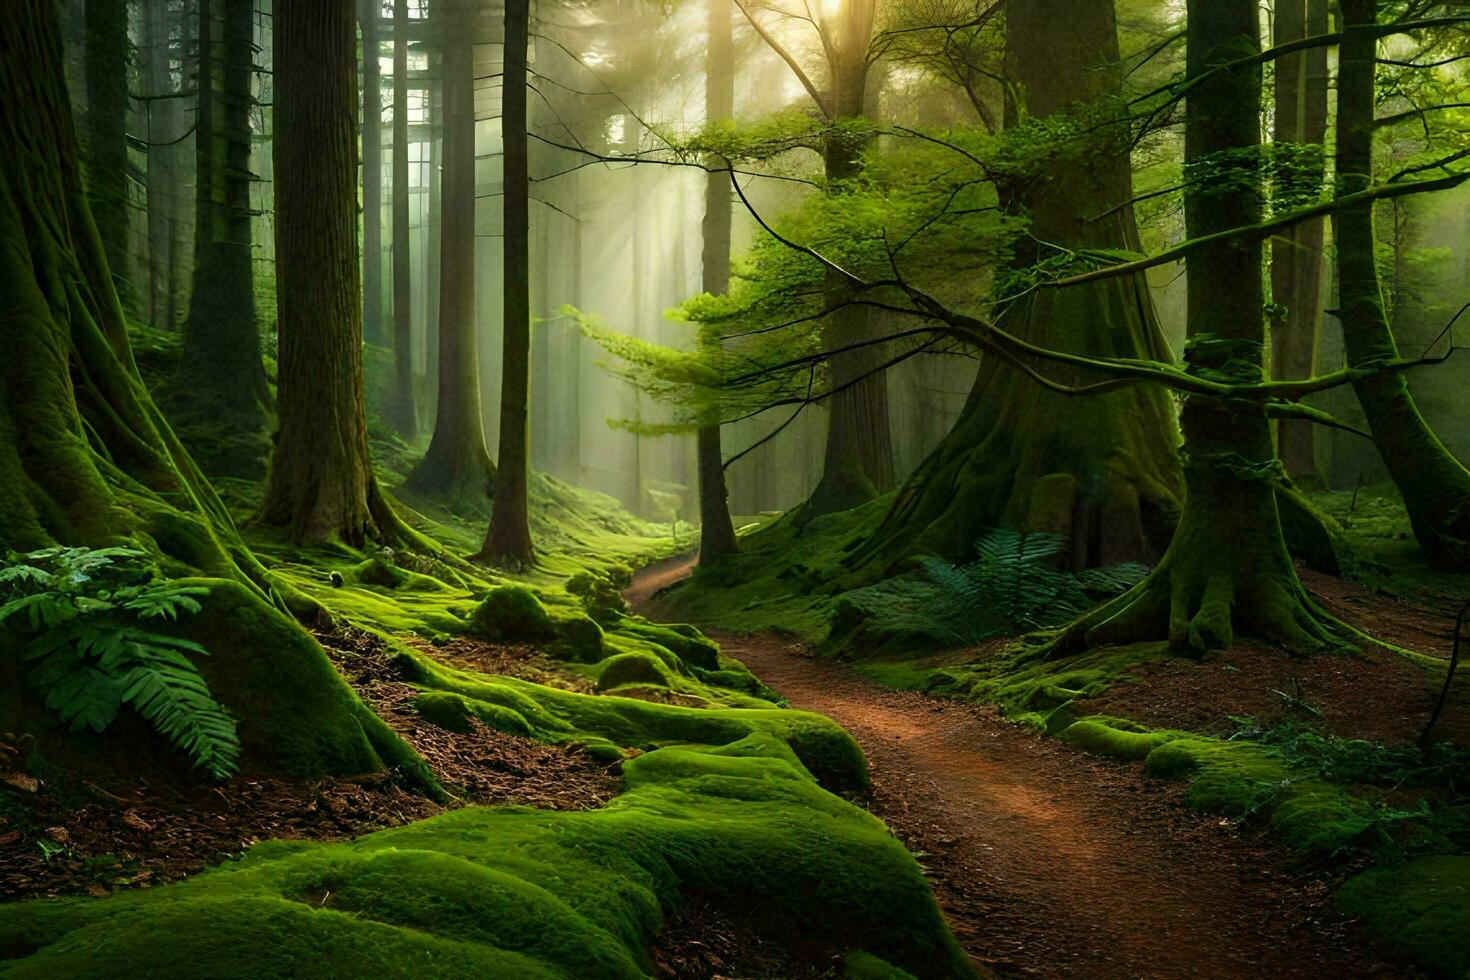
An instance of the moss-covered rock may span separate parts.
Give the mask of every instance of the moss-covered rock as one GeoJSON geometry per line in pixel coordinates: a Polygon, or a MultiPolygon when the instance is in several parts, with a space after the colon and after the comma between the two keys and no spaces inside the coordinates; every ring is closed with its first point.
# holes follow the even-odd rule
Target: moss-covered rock
{"type": "Polygon", "coordinates": [[[1470,945],[1465,942],[1470,933],[1470,855],[1443,855],[1418,858],[1396,867],[1374,868],[1347,881],[1335,896],[1339,906],[1349,914],[1362,919],[1376,934],[1436,974],[1448,977],[1470,977],[1470,945]]]}
{"type": "Polygon", "coordinates": [[[596,663],[605,656],[603,628],[588,615],[577,614],[554,620],[552,625],[558,639],[548,647],[548,653],[560,659],[577,663],[596,663]]]}
{"type": "Polygon", "coordinates": [[[640,617],[626,617],[617,625],[617,632],[661,646],[672,653],[688,666],[708,670],[719,669],[719,646],[708,639],[694,627],[682,624],[654,624],[640,617]]]}
{"type": "Polygon", "coordinates": [[[759,909],[776,929],[803,922],[803,939],[846,952],[864,949],[872,955],[855,960],[866,976],[965,977],[973,971],[946,927],[918,866],[877,819],[817,787],[768,736],[754,736],[716,751],[670,747],[630,761],[624,766],[629,790],[607,809],[577,812],[468,808],[347,843],[272,842],[254,847],[243,860],[184,883],[102,899],[73,899],[0,906],[0,947],[10,952],[6,974],[15,977],[375,976],[390,977],[644,977],[653,971],[648,949],[664,918],[689,890],[732,908],[759,909]]]}
{"type": "Polygon", "coordinates": [[[551,641],[557,635],[549,613],[531,590],[522,585],[505,585],[491,589],[475,609],[468,620],[468,630],[475,635],[498,642],[521,642],[534,643],[551,641]]]}
{"type": "Polygon", "coordinates": [[[606,691],[629,685],[648,685],[669,687],[673,680],[663,662],[646,653],[625,653],[610,658],[602,664],[597,679],[597,690],[606,691]]]}
{"type": "Polygon", "coordinates": [[[495,730],[517,735],[530,736],[535,731],[527,720],[517,709],[501,704],[466,698],[455,694],[438,691],[426,691],[416,696],[411,703],[421,717],[440,728],[462,734],[469,733],[472,718],[495,730]]]}

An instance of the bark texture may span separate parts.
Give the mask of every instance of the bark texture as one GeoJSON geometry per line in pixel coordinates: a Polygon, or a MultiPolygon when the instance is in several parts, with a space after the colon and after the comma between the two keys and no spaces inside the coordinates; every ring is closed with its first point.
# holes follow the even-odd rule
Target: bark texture
{"type": "Polygon", "coordinates": [[[504,171],[503,278],[504,304],[499,456],[492,515],[479,559],[497,564],[523,566],[535,559],[529,523],[530,289],[529,246],[529,194],[527,108],[528,77],[527,72],[529,0],[506,0],[502,102],[502,128],[504,171]]]}
{"type": "Polygon", "coordinates": [[[408,0],[394,0],[394,48],[392,150],[392,277],[394,380],[385,405],[386,420],[404,438],[411,439],[417,435],[412,346],[412,290],[410,224],[408,94],[408,0]]]}
{"type": "Polygon", "coordinates": [[[440,230],[440,295],[439,299],[437,411],[434,432],[427,453],[408,478],[409,489],[482,513],[496,470],[486,450],[479,387],[478,346],[475,318],[475,155],[473,42],[476,19],[472,0],[450,0],[443,17],[443,51],[444,101],[442,193],[444,207],[440,230]]]}
{"type": "Polygon", "coordinates": [[[253,61],[253,0],[200,0],[198,15],[198,109],[196,115],[196,205],[193,283],[177,383],[170,399],[182,421],[209,434],[195,440],[209,471],[222,475],[257,475],[265,452],[264,434],[270,397],[261,354],[254,298],[250,156],[253,61]]]}
{"type": "MultiPolygon", "coordinates": [[[[1282,379],[1304,379],[1314,375],[1321,330],[1325,219],[1306,221],[1271,239],[1271,280],[1272,288],[1271,359],[1273,376],[1282,379]]],[[[1284,56],[1275,63],[1275,143],[1295,145],[1294,155],[1278,163],[1277,176],[1285,183],[1318,184],[1325,173],[1320,148],[1325,140],[1327,127],[1329,72],[1326,46],[1284,56]]],[[[1323,485],[1315,460],[1314,422],[1288,419],[1277,423],[1278,453],[1289,477],[1302,485],[1323,485]]],[[[1275,10],[1274,43],[1279,46],[1300,39],[1329,33],[1328,0],[1278,0],[1275,10]]]]}
{"type": "Polygon", "coordinates": [[[129,241],[129,209],[126,122],[127,118],[130,51],[128,24],[128,0],[89,0],[85,6],[85,84],[87,99],[85,149],[85,169],[91,209],[104,246],[117,290],[126,307],[134,308],[138,296],[130,280],[129,241]]]}
{"type": "MultiPolygon", "coordinates": [[[[697,472],[701,520],[700,563],[711,562],[736,552],[738,547],[729,508],[720,429],[717,415],[712,423],[701,427],[697,435],[697,472]]],[[[705,293],[719,296],[729,291],[732,224],[730,184],[726,174],[711,172],[706,175],[705,208],[702,224],[702,288],[705,293]]],[[[705,87],[706,121],[714,122],[734,117],[734,62],[731,0],[709,0],[705,87]]],[[[709,166],[719,165],[711,159],[709,166]]]]}
{"type": "MultiPolygon", "coordinates": [[[[1404,500],[1417,541],[1430,559],[1454,567],[1470,567],[1470,472],[1447,450],[1420,413],[1403,374],[1398,372],[1371,376],[1353,385],[1380,453],[1404,500]]],[[[1400,356],[1386,309],[1375,258],[1374,214],[1371,204],[1339,210],[1333,221],[1346,360],[1351,367],[1365,368],[1400,356]]],[[[1370,36],[1354,31],[1341,45],[1338,94],[1337,176],[1339,197],[1371,187],[1375,97],[1376,41],[1370,36]]],[[[1342,11],[1347,26],[1373,24],[1377,18],[1374,0],[1342,0],[1342,11]]]]}
{"type": "MultiPolygon", "coordinates": [[[[862,559],[885,566],[917,551],[957,560],[970,557],[975,540],[988,527],[1002,526],[1059,533],[1071,539],[1069,562],[1076,569],[1125,561],[1152,561],[1163,552],[1183,495],[1173,406],[1167,392],[1145,385],[1086,399],[1050,391],[999,358],[985,358],[959,422],[906,483],[862,559]]],[[[1010,9],[1007,24],[1010,74],[1020,95],[1012,114],[1040,117],[1117,93],[1119,52],[1113,0],[1036,0],[1010,9]]],[[[1007,191],[1008,207],[1030,219],[1033,238],[1070,248],[1141,249],[1132,207],[1114,208],[1134,196],[1125,135],[1120,131],[1116,148],[1058,162],[1007,191]]],[[[1088,355],[1172,360],[1145,278],[1141,275],[1033,293],[1004,316],[1006,329],[1040,346],[1088,355]]],[[[1039,363],[1033,366],[1047,376],[1075,386],[1101,380],[1097,375],[1039,363]]],[[[1020,250],[1016,262],[1027,267],[1045,256],[1036,245],[1020,250]]]]}
{"type": "Polygon", "coordinates": [[[168,12],[162,4],[143,4],[146,90],[151,99],[144,104],[147,118],[146,134],[149,142],[147,158],[147,207],[149,268],[146,309],[150,324],[158,328],[170,330],[176,328],[176,303],[178,295],[179,243],[178,144],[173,142],[183,136],[182,112],[177,98],[155,98],[176,92],[170,66],[173,50],[168,12]]]}
{"type": "MultiPolygon", "coordinates": [[[[1306,597],[1286,548],[1274,491],[1281,474],[1265,412],[1210,398],[1190,396],[1181,414],[1186,495],[1183,513],[1169,548],[1152,574],[1136,588],[1085,617],[1062,637],[1058,649],[1065,653],[1090,644],[1165,639],[1180,651],[1199,652],[1230,647],[1237,635],[1247,634],[1296,648],[1317,648],[1335,643],[1330,627],[1306,597]]],[[[1196,181],[1184,192],[1188,238],[1258,223],[1264,210],[1260,158],[1241,151],[1260,146],[1261,69],[1257,64],[1225,70],[1191,90],[1186,111],[1186,177],[1206,172],[1230,179],[1196,181]]],[[[1233,240],[1202,247],[1189,254],[1189,342],[1185,358],[1191,369],[1250,383],[1262,378],[1265,336],[1262,246],[1253,240],[1233,240]]],[[[1191,78],[1260,51],[1258,9],[1254,0],[1188,0],[1187,71],[1191,78]]]]}
{"type": "Polygon", "coordinates": [[[363,233],[363,313],[365,337],[368,343],[378,346],[388,346],[391,342],[383,317],[382,169],[382,101],[380,55],[381,0],[360,0],[361,43],[363,52],[361,141],[363,233]]]}
{"type": "Polygon", "coordinates": [[[278,331],[278,407],[280,423],[260,520],[286,529],[296,542],[340,539],[353,546],[397,537],[398,523],[380,493],[371,468],[366,437],[356,202],[355,51],[352,0],[276,0],[274,29],[275,131],[274,138],[278,331]]]}

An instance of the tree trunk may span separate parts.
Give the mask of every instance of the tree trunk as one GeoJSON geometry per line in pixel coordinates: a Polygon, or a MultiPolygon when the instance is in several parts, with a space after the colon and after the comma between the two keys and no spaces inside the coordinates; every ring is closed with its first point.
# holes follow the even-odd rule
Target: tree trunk
{"type": "Polygon", "coordinates": [[[382,204],[382,112],[380,54],[381,0],[362,0],[360,15],[363,57],[362,80],[362,123],[361,136],[363,235],[363,309],[364,331],[367,342],[377,346],[389,346],[390,340],[383,319],[382,204]]]}
{"type": "Polygon", "coordinates": [[[492,515],[483,547],[477,558],[491,563],[524,566],[535,558],[529,526],[528,482],[529,474],[530,294],[529,257],[529,200],[527,98],[528,84],[527,65],[529,0],[506,0],[502,100],[502,128],[504,171],[503,280],[504,304],[499,456],[492,515]]]}
{"type": "Polygon", "coordinates": [[[440,226],[440,285],[438,339],[439,362],[435,429],[427,453],[407,479],[409,488],[471,512],[482,512],[496,470],[486,451],[479,384],[478,345],[475,317],[475,152],[473,34],[476,24],[474,0],[453,0],[443,16],[443,69],[444,103],[442,191],[444,209],[440,226]]]}
{"type": "MultiPolygon", "coordinates": [[[[1299,648],[1318,648],[1335,643],[1332,633],[1303,591],[1285,545],[1274,490],[1280,469],[1265,411],[1206,397],[1188,397],[1181,414],[1186,495],[1183,515],[1167,551],[1153,573],[1135,589],[1086,616],[1062,637],[1057,650],[1068,653],[1083,645],[1168,639],[1174,649],[1193,652],[1230,647],[1240,633],[1299,648]]],[[[1260,222],[1263,209],[1260,158],[1248,151],[1260,145],[1261,68],[1252,64],[1223,71],[1191,90],[1186,109],[1186,176],[1195,168],[1231,167],[1235,173],[1189,187],[1185,192],[1186,236],[1191,239],[1260,222]]],[[[1199,248],[1190,254],[1188,368],[1245,383],[1261,380],[1265,337],[1261,244],[1248,240],[1230,240],[1199,248]]],[[[1190,78],[1261,49],[1256,0],[1188,0],[1187,71],[1190,78]]]]}
{"type": "MultiPolygon", "coordinates": [[[[392,764],[424,777],[423,765],[352,693],[311,638],[265,602],[264,573],[238,538],[228,513],[154,405],[134,366],[121,308],[82,186],[70,108],[65,95],[55,0],[8,0],[0,30],[0,142],[11,151],[0,156],[0,263],[0,329],[8,350],[0,370],[0,548],[22,551],[55,545],[97,547],[126,545],[146,551],[171,576],[194,571],[211,577],[201,613],[179,620],[178,631],[206,645],[211,654],[195,663],[216,698],[237,715],[247,769],[302,776],[380,771],[392,764]]],[[[82,768],[124,765],[132,772],[148,762],[147,749],[111,736],[99,740],[58,730],[17,703],[26,690],[18,656],[0,660],[0,726],[37,732],[46,756],[82,768]]],[[[306,0],[277,0],[279,8],[306,0]]]]}
{"type": "Polygon", "coordinates": [[[85,168],[90,204],[117,290],[126,307],[133,310],[138,296],[129,277],[129,215],[126,122],[127,118],[130,49],[127,0],[89,0],[85,5],[85,82],[87,98],[85,149],[85,168]]]}
{"type": "Polygon", "coordinates": [[[178,377],[171,399],[181,420],[209,433],[195,440],[208,471],[222,475],[257,476],[269,448],[264,433],[270,396],[261,354],[254,299],[250,154],[253,59],[253,0],[200,0],[196,132],[196,209],[193,283],[178,377]]]}
{"type": "MultiPolygon", "coordinates": [[[[1070,539],[1069,562],[1076,569],[1127,561],[1152,561],[1163,551],[1183,496],[1173,407],[1167,392],[1144,385],[1084,399],[1048,390],[1016,367],[986,356],[960,420],[905,485],[872,542],[857,557],[883,568],[908,555],[925,552],[958,561],[972,557],[974,541],[989,527],[1057,532],[1070,539]]],[[[1044,116],[1115,94],[1121,84],[1114,0],[1036,0],[1010,9],[1007,25],[1010,73],[1022,98],[1010,115],[1044,116]]],[[[1037,345],[1087,355],[1172,361],[1144,275],[1035,293],[1004,316],[1007,329],[1037,345]]],[[[1070,248],[1141,249],[1131,206],[1097,217],[1134,195],[1125,131],[1107,137],[1118,144],[1080,159],[1060,160],[1018,187],[1006,188],[1007,206],[1030,218],[1035,238],[1070,248]]],[[[1038,362],[1034,368],[1069,385],[1099,381],[1098,376],[1038,362]]],[[[1018,254],[1018,263],[1028,266],[1044,256],[1038,247],[1018,254]]]]}
{"type": "MultiPolygon", "coordinates": [[[[1304,379],[1314,375],[1320,334],[1325,220],[1319,218],[1299,224],[1272,239],[1271,260],[1272,304],[1271,359],[1273,376],[1282,379],[1304,379]]],[[[1286,187],[1316,187],[1325,173],[1319,147],[1326,137],[1328,98],[1328,55],[1326,46],[1278,58],[1275,76],[1275,141],[1279,146],[1294,145],[1294,154],[1278,165],[1278,180],[1286,187]]],[[[1313,487],[1324,484],[1316,465],[1314,445],[1315,423],[1287,418],[1277,423],[1278,453],[1290,479],[1313,487]]],[[[1275,11],[1274,44],[1282,45],[1301,38],[1328,33],[1328,0],[1278,0],[1275,11]]],[[[1291,208],[1291,201],[1282,201],[1280,207],[1291,208]]]]}
{"type": "MultiPolygon", "coordinates": [[[[700,564],[708,563],[736,552],[738,548],[729,508],[718,414],[711,423],[700,428],[697,439],[697,469],[701,517],[700,564]]],[[[702,225],[702,289],[710,295],[722,295],[729,290],[732,228],[731,189],[727,174],[711,172],[706,175],[705,208],[702,225]]],[[[734,117],[734,62],[731,0],[709,0],[705,91],[707,124],[734,117]]],[[[706,165],[719,166],[713,158],[706,165]]]]}
{"type": "MultiPolygon", "coordinates": [[[[1470,566],[1470,472],[1451,455],[1422,417],[1402,373],[1375,374],[1353,385],[1377,446],[1405,502],[1416,540],[1431,559],[1455,567],[1470,566]]],[[[1374,213],[1371,203],[1338,211],[1333,222],[1346,361],[1350,367],[1363,368],[1398,357],[1375,261],[1374,213]]],[[[1339,62],[1337,168],[1339,197],[1371,187],[1374,123],[1376,42],[1369,34],[1351,34],[1341,45],[1339,62]]],[[[1342,0],[1345,26],[1372,24],[1377,20],[1374,0],[1342,0]]]]}
{"type": "Polygon", "coordinates": [[[145,131],[149,144],[147,155],[147,182],[148,260],[147,309],[149,321],[155,328],[174,330],[175,247],[178,239],[177,146],[172,143],[181,136],[179,99],[159,97],[175,94],[170,66],[172,50],[167,12],[162,4],[143,4],[146,80],[145,91],[151,98],[145,105],[147,124],[145,131]]]}
{"type": "Polygon", "coordinates": [[[392,271],[394,379],[385,407],[386,420],[404,438],[412,440],[417,434],[412,348],[412,287],[410,233],[409,152],[407,55],[408,51],[408,0],[394,0],[394,94],[392,163],[392,271]]]}
{"type": "MultiPolygon", "coordinates": [[[[800,513],[801,521],[858,505],[892,488],[894,480],[886,371],[880,369],[886,358],[884,346],[876,344],[831,356],[828,361],[830,395],[825,401],[829,417],[822,479],[800,513]]],[[[835,124],[855,121],[867,113],[869,49],[876,13],[875,0],[856,0],[842,11],[833,33],[829,61],[828,123],[835,124]]],[[[829,272],[824,302],[836,310],[823,320],[823,345],[830,350],[874,339],[879,328],[866,308],[841,305],[853,298],[844,278],[829,272]]],[[[860,174],[864,142],[835,132],[824,145],[824,176],[836,191],[860,174]]]]}
{"type": "Polygon", "coordinates": [[[296,543],[337,538],[353,546],[397,537],[398,524],[378,490],[369,459],[366,434],[356,202],[355,59],[352,0],[277,0],[274,25],[275,227],[277,270],[279,428],[260,520],[287,529],[296,543]]]}

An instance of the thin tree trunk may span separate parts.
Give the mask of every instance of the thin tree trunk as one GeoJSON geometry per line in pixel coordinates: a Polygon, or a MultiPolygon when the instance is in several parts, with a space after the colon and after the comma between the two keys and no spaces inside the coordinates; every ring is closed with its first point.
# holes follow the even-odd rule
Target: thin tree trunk
{"type": "MultiPolygon", "coordinates": [[[[1470,566],[1470,472],[1446,449],[1421,415],[1402,372],[1373,375],[1353,385],[1379,451],[1403,497],[1417,541],[1431,559],[1456,567],[1470,566]]],[[[1361,368],[1397,358],[1399,353],[1386,310],[1376,262],[1373,206],[1368,204],[1338,210],[1333,221],[1345,352],[1348,366],[1361,368]]],[[[1337,164],[1338,197],[1371,187],[1375,102],[1376,40],[1364,32],[1350,33],[1341,46],[1339,64],[1337,164]]],[[[1343,0],[1342,7],[1346,27],[1376,23],[1375,0],[1343,0]]]]}
{"type": "Polygon", "coordinates": [[[492,515],[479,559],[498,564],[525,565],[535,558],[529,526],[528,484],[529,480],[530,290],[529,249],[529,196],[527,106],[528,77],[527,68],[529,0],[506,0],[502,100],[502,123],[504,174],[503,280],[504,308],[499,457],[492,515]]]}
{"type": "Polygon", "coordinates": [[[162,3],[143,4],[146,77],[145,91],[151,98],[145,105],[147,124],[145,131],[149,143],[147,171],[148,271],[147,307],[149,321],[156,328],[173,330],[174,244],[178,237],[177,148],[172,142],[180,137],[178,99],[157,97],[173,94],[174,88],[170,64],[172,47],[167,13],[162,3]]]}
{"type": "Polygon", "coordinates": [[[412,289],[410,227],[408,93],[408,0],[394,0],[394,94],[392,162],[392,272],[394,381],[384,410],[390,424],[403,437],[410,439],[417,435],[412,348],[412,289]]]}
{"type": "Polygon", "coordinates": [[[366,433],[356,201],[355,58],[352,0],[276,0],[274,24],[275,228],[277,267],[279,433],[272,458],[261,521],[286,528],[295,542],[338,538],[350,545],[398,537],[399,526],[379,492],[369,458],[366,433]]]}
{"type": "MultiPolygon", "coordinates": [[[[701,521],[700,563],[707,563],[736,552],[738,547],[730,513],[717,411],[712,424],[701,427],[697,437],[697,467],[701,521]]],[[[711,172],[706,175],[705,206],[702,227],[702,288],[707,294],[722,295],[729,290],[732,227],[731,190],[727,174],[711,172]]],[[[734,112],[734,62],[731,0],[709,0],[705,90],[707,123],[730,119],[734,112]]]]}
{"type": "Polygon", "coordinates": [[[439,359],[436,424],[428,451],[407,479],[408,487],[464,509],[482,512],[496,470],[485,448],[479,381],[478,346],[475,317],[475,152],[473,34],[476,24],[474,0],[451,0],[442,21],[444,102],[442,196],[444,206],[440,229],[440,288],[438,334],[439,359]]]}
{"type": "MultiPolygon", "coordinates": [[[[1273,376],[1284,379],[1303,379],[1313,375],[1320,336],[1325,220],[1314,218],[1272,239],[1271,273],[1273,313],[1271,344],[1273,376]]],[[[1277,61],[1275,79],[1275,143],[1296,146],[1294,154],[1278,167],[1278,182],[1286,191],[1317,187],[1325,173],[1319,147],[1326,135],[1328,95],[1328,49],[1321,47],[1285,56],[1277,61]]],[[[1314,444],[1315,423],[1290,419],[1277,422],[1278,453],[1291,479],[1310,485],[1323,484],[1316,466],[1314,444]]],[[[1327,0],[1279,0],[1275,10],[1274,43],[1278,45],[1328,32],[1327,0]]]]}
{"type": "Polygon", "coordinates": [[[130,279],[128,186],[126,129],[130,52],[127,0],[89,0],[85,5],[85,80],[87,97],[86,134],[84,143],[87,185],[92,212],[104,245],[112,277],[126,308],[135,309],[138,297],[130,279]]]}
{"type": "Polygon", "coordinates": [[[198,109],[196,116],[196,183],[195,256],[192,291],[174,400],[187,423],[210,428],[209,444],[197,446],[209,472],[226,475],[257,475],[266,451],[264,431],[270,395],[261,355],[254,300],[250,153],[253,62],[253,0],[199,0],[198,109]]]}
{"type": "MultiPolygon", "coordinates": [[[[1062,652],[1097,643],[1121,643],[1168,638],[1173,649],[1195,652],[1231,647],[1237,635],[1247,634],[1296,648],[1320,648],[1338,642],[1300,584],[1286,547],[1277,508],[1274,477],[1279,470],[1269,422],[1262,409],[1191,395],[1181,413],[1186,491],[1184,510],[1170,546],[1153,573],[1135,589],[1084,617],[1058,644],[1062,652]]],[[[1260,49],[1257,0],[1188,0],[1187,73],[1192,78],[1217,69],[1216,75],[1191,90],[1186,109],[1185,168],[1231,166],[1229,195],[1221,195],[1211,186],[1193,186],[1185,191],[1186,236],[1191,239],[1259,222],[1264,210],[1259,156],[1262,77],[1260,65],[1219,68],[1260,49]]],[[[1249,383],[1262,378],[1265,335],[1262,245],[1249,240],[1228,240],[1191,252],[1188,309],[1191,338],[1184,357],[1190,370],[1249,383]]]]}
{"type": "Polygon", "coordinates": [[[364,330],[367,343],[387,347],[390,342],[383,315],[382,176],[382,105],[380,55],[381,0],[361,0],[361,27],[363,58],[362,79],[362,121],[361,136],[363,232],[363,308],[364,330]]]}

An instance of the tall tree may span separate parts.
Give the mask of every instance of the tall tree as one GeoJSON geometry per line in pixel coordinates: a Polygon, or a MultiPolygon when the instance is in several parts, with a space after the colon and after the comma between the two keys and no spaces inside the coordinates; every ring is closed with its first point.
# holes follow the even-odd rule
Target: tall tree
{"type": "MultiPolygon", "coordinates": [[[[1354,387],[1377,446],[1404,500],[1416,539],[1430,558],[1457,567],[1470,566],[1470,472],[1448,451],[1421,415],[1402,373],[1377,373],[1358,380],[1354,387]]],[[[1348,366],[1365,369],[1399,357],[1377,270],[1373,206],[1368,202],[1339,210],[1334,218],[1341,319],[1348,366]]],[[[1377,0],[1342,0],[1341,8],[1347,32],[1340,49],[1339,67],[1336,171],[1339,197],[1372,188],[1377,42],[1373,32],[1361,29],[1377,23],[1377,0]]]]}
{"type": "MultiPolygon", "coordinates": [[[[1303,379],[1314,374],[1321,327],[1321,297],[1323,280],[1325,219],[1317,218],[1296,225],[1271,239],[1271,273],[1273,316],[1271,327],[1272,374],[1281,379],[1303,379]]],[[[1327,46],[1320,46],[1282,56],[1275,64],[1274,129],[1277,157],[1278,210],[1293,207],[1295,197],[1307,195],[1315,199],[1325,172],[1323,145],[1327,131],[1329,74],[1327,46]]],[[[1279,0],[1275,7],[1274,42],[1278,47],[1303,38],[1326,35],[1329,30],[1328,0],[1279,0]]],[[[1283,419],[1277,423],[1278,452],[1291,479],[1320,484],[1315,460],[1314,423],[1303,419],[1283,419]]]]}
{"type": "MultiPolygon", "coordinates": [[[[859,554],[882,568],[914,550],[965,559],[986,527],[1004,526],[1061,533],[1070,539],[1069,561],[1076,568],[1155,558],[1166,548],[1170,527],[1183,495],[1173,406],[1168,393],[1148,385],[1081,400],[1044,388],[1022,368],[997,357],[985,357],[959,422],[907,481],[868,549],[859,554]]],[[[1006,20],[1006,75],[1015,97],[1008,114],[1018,124],[1118,95],[1122,83],[1114,0],[1033,0],[1010,8],[1006,20]]],[[[1128,131],[1120,126],[1098,130],[1103,147],[1079,144],[1078,151],[1012,177],[1000,190],[1006,209],[1030,220],[1029,249],[1023,242],[1014,261],[1025,268],[1056,254],[1052,248],[1141,250],[1132,206],[1114,206],[1133,198],[1128,131]]],[[[1012,333],[1042,347],[1095,356],[1172,360],[1144,275],[1032,293],[1006,313],[1002,324],[1012,333]]],[[[1073,385],[1099,380],[1081,369],[1062,373],[1048,366],[1046,373],[1073,385]]]]}
{"type": "MultiPolygon", "coordinates": [[[[802,511],[803,519],[854,506],[891,487],[894,479],[884,351],[879,344],[844,350],[829,357],[828,431],[822,480],[802,511]]],[[[758,34],[788,65],[832,129],[823,148],[824,176],[835,190],[859,176],[865,139],[842,125],[855,122],[869,112],[869,75],[874,53],[872,42],[877,19],[877,0],[850,0],[836,5],[818,4],[815,13],[791,14],[791,18],[809,21],[818,35],[828,82],[824,87],[756,15],[749,0],[735,1],[758,34]]],[[[824,346],[835,352],[874,339],[878,326],[864,307],[846,304],[852,296],[844,279],[835,272],[828,276],[827,303],[834,311],[823,320],[824,346]]]]}
{"type": "Polygon", "coordinates": [[[473,45],[477,21],[475,0],[446,0],[442,31],[444,106],[442,188],[443,213],[440,225],[440,287],[438,333],[439,361],[435,428],[428,451],[406,481],[411,489],[470,509],[481,509],[496,470],[486,451],[479,384],[478,345],[475,318],[475,138],[473,45]]]}
{"type": "Polygon", "coordinates": [[[363,382],[361,291],[358,257],[356,174],[356,67],[352,0],[277,0],[273,35],[275,91],[275,236],[277,268],[279,430],[272,456],[261,521],[286,528],[295,542],[338,538],[352,545],[398,538],[401,527],[377,488],[368,453],[363,382]]]}
{"type": "Polygon", "coordinates": [[[361,0],[361,39],[363,55],[361,144],[363,232],[363,308],[364,332],[367,343],[386,347],[391,342],[383,320],[382,174],[382,102],[380,57],[381,53],[380,31],[382,15],[382,0],[361,0]]]}
{"type": "Polygon", "coordinates": [[[270,396],[260,348],[254,293],[250,156],[253,61],[253,0],[199,0],[196,140],[195,251],[192,288],[179,371],[172,399],[182,420],[211,428],[212,451],[203,456],[209,471],[244,476],[258,472],[264,449],[263,436],[270,396]]]}
{"type": "MultiPolygon", "coordinates": [[[[730,515],[719,424],[717,420],[700,428],[697,435],[697,468],[701,523],[700,560],[703,564],[736,552],[738,545],[730,515]]],[[[706,164],[713,169],[706,175],[705,204],[702,226],[702,289],[710,295],[721,295],[729,291],[732,225],[731,192],[727,175],[717,172],[718,160],[710,159],[706,164]]],[[[709,0],[706,56],[705,113],[707,124],[732,118],[734,111],[734,85],[735,75],[731,0],[709,0]]]]}
{"type": "MultiPolygon", "coordinates": [[[[266,601],[265,573],[241,541],[226,510],[152,401],[135,368],[123,315],[82,185],[71,111],[64,88],[55,0],[8,0],[0,21],[0,142],[9,151],[0,155],[0,331],[8,346],[0,371],[0,548],[21,551],[54,546],[102,547],[123,544],[143,551],[172,575],[186,569],[211,577],[201,612],[178,625],[184,635],[209,642],[210,655],[196,664],[215,698],[237,714],[246,767],[258,772],[359,773],[399,766],[422,776],[422,764],[356,697],[309,636],[266,601]],[[301,737],[303,718],[310,718],[310,738],[301,737]]],[[[149,761],[134,739],[110,737],[81,742],[87,753],[68,756],[83,766],[101,758],[134,768],[149,761]]],[[[9,657],[0,703],[8,723],[29,686],[20,682],[20,657],[9,657]]],[[[89,736],[34,727],[46,753],[89,736]]],[[[321,0],[284,0],[276,9],[295,3],[315,7],[321,0]]]]}
{"type": "Polygon", "coordinates": [[[87,100],[86,127],[84,144],[87,184],[92,210],[118,291],[126,306],[132,307],[138,297],[129,279],[129,211],[126,127],[131,54],[129,37],[128,0],[89,0],[85,6],[85,85],[87,100]]]}
{"type": "MultiPolygon", "coordinates": [[[[1081,644],[1167,638],[1175,649],[1198,652],[1229,647],[1237,634],[1249,634],[1297,648],[1318,648],[1335,642],[1332,632],[1305,594],[1285,545],[1274,489],[1279,466],[1264,406],[1193,394],[1186,398],[1181,414],[1186,492],[1183,512],[1169,548],[1150,576],[1134,589],[1083,618],[1062,640],[1063,651],[1081,644]]],[[[1185,219],[1190,240],[1259,223],[1264,211],[1260,155],[1262,70],[1252,56],[1261,50],[1256,0],[1188,0],[1187,75],[1194,80],[1186,107],[1185,166],[1185,219]]],[[[1263,248],[1258,238],[1230,237],[1201,244],[1189,253],[1188,340],[1184,357],[1190,372],[1247,384],[1262,381],[1265,339],[1263,248]]]]}
{"type": "Polygon", "coordinates": [[[400,435],[410,439],[417,435],[412,348],[412,285],[410,227],[408,85],[409,0],[394,0],[394,46],[392,150],[392,276],[394,381],[385,405],[385,414],[389,422],[400,435]]]}
{"type": "Polygon", "coordinates": [[[522,565],[534,560],[534,549],[529,526],[529,446],[530,318],[528,126],[527,121],[529,0],[506,0],[502,92],[502,120],[504,191],[503,220],[503,340],[499,454],[492,515],[479,559],[494,563],[522,565]]]}
{"type": "Polygon", "coordinates": [[[144,103],[147,122],[145,131],[148,142],[146,195],[147,207],[149,272],[146,309],[151,325],[166,329],[174,329],[180,263],[177,254],[179,240],[178,141],[181,137],[182,119],[171,67],[174,50],[168,4],[159,2],[143,4],[144,77],[148,100],[144,103]]]}

